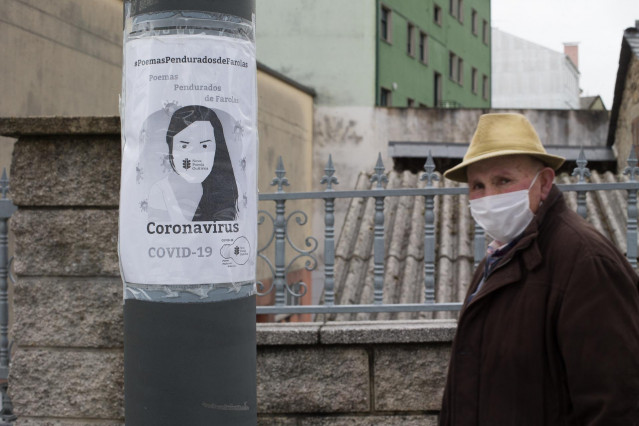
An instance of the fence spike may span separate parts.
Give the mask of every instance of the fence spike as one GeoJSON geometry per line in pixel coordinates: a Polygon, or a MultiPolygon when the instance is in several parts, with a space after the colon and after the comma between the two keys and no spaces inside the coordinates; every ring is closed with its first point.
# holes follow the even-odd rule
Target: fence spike
{"type": "Polygon", "coordinates": [[[381,153],[379,153],[376,165],[374,169],[376,173],[370,178],[371,183],[377,182],[376,189],[383,189],[383,184],[388,182],[388,177],[384,174],[385,168],[382,160],[381,153]]]}
{"type": "Polygon", "coordinates": [[[639,174],[639,167],[637,167],[638,160],[636,154],[635,149],[631,147],[631,151],[627,161],[628,165],[623,172],[624,175],[630,175],[630,181],[635,181],[636,174],[639,174]]]}
{"type": "Polygon", "coordinates": [[[425,173],[420,176],[421,181],[427,180],[427,186],[432,186],[433,181],[438,181],[440,180],[439,176],[435,172],[436,167],[430,149],[429,151],[428,157],[424,166],[425,173]]]}
{"type": "MultiPolygon", "coordinates": [[[[578,166],[572,171],[572,176],[579,176],[578,181],[579,184],[584,184],[585,182],[584,177],[590,177],[591,175],[589,168],[586,167],[587,163],[583,147],[582,145],[579,156],[576,162],[578,166]]],[[[587,205],[586,198],[587,196],[585,191],[577,191],[577,213],[584,218],[587,218],[587,205]]]]}
{"type": "Polygon", "coordinates": [[[0,191],[2,195],[1,198],[3,199],[7,198],[7,194],[9,191],[9,180],[7,176],[6,169],[7,168],[3,168],[2,176],[0,179],[0,191]]]}
{"type": "Polygon", "coordinates": [[[578,182],[582,184],[585,180],[585,177],[591,177],[590,169],[586,167],[588,162],[586,158],[584,150],[582,145],[579,156],[576,162],[577,166],[573,171],[571,175],[574,176],[579,176],[578,182]]]}
{"type": "Polygon", "coordinates": [[[285,177],[286,173],[283,163],[282,157],[279,156],[277,165],[276,170],[276,177],[272,181],[271,186],[277,185],[278,189],[277,190],[278,193],[284,192],[283,190],[283,186],[289,186],[288,178],[285,177]]]}
{"type": "Polygon", "coordinates": [[[320,179],[320,184],[327,184],[326,191],[333,191],[332,184],[339,184],[338,180],[334,175],[335,171],[336,171],[333,165],[332,159],[332,155],[330,153],[329,156],[328,163],[325,169],[325,175],[320,179]]]}

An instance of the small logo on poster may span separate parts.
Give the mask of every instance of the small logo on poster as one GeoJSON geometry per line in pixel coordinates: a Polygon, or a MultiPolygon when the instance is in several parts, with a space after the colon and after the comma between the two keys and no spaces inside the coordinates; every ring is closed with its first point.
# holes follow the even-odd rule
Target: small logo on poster
{"type": "Polygon", "coordinates": [[[221,249],[221,254],[224,259],[230,259],[237,264],[241,265],[245,264],[248,260],[250,256],[250,245],[248,239],[245,237],[238,237],[232,244],[228,244],[224,245],[221,249]]]}
{"type": "Polygon", "coordinates": [[[191,160],[190,160],[187,158],[185,158],[182,163],[184,169],[187,170],[191,167],[191,160]]]}

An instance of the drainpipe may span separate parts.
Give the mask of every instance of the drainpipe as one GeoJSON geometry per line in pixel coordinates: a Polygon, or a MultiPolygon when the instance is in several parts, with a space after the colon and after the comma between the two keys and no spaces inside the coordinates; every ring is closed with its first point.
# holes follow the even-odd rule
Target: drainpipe
{"type": "Polygon", "coordinates": [[[375,84],[375,107],[379,106],[380,100],[380,89],[379,84],[380,76],[379,78],[380,68],[379,47],[380,33],[379,35],[380,27],[380,0],[376,0],[375,26],[376,29],[375,34],[375,84]]]}
{"type": "Polygon", "coordinates": [[[123,81],[120,110],[122,125],[122,161],[118,250],[124,290],[124,344],[125,418],[127,426],[150,425],[253,425],[257,424],[256,403],[255,275],[257,228],[257,106],[255,40],[255,0],[125,0],[123,81]]]}

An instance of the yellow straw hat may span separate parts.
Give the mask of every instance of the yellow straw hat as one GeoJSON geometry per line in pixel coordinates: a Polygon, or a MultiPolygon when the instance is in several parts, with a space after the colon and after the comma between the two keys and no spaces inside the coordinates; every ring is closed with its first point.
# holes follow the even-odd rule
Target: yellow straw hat
{"type": "Polygon", "coordinates": [[[501,156],[521,154],[529,155],[538,159],[548,166],[556,170],[566,161],[563,157],[548,154],[544,148],[536,132],[530,122],[522,114],[506,113],[498,113],[496,114],[485,114],[480,117],[477,128],[467,151],[461,163],[445,172],[444,176],[449,179],[460,182],[467,182],[466,168],[471,164],[487,159],[501,156]]]}

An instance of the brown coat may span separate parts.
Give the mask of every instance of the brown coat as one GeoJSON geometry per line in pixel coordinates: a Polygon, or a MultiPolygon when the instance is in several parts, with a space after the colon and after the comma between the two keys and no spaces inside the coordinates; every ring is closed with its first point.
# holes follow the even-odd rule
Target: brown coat
{"type": "MultiPolygon", "coordinates": [[[[639,425],[639,279],[618,249],[578,215],[567,208],[561,192],[554,185],[548,198],[524,233],[523,237],[504,257],[472,300],[463,307],[452,351],[449,372],[439,425],[517,426],[534,425],[639,425]]],[[[483,261],[475,273],[468,295],[475,292],[483,270],[483,261]]]]}

